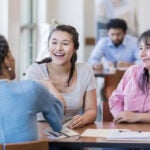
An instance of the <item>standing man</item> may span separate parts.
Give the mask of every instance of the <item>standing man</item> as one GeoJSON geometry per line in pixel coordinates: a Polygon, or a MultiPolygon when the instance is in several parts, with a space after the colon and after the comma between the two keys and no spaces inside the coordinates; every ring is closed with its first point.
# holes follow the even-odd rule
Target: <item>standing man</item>
{"type": "Polygon", "coordinates": [[[110,20],[107,25],[108,35],[108,37],[101,38],[96,45],[90,57],[89,62],[92,66],[94,70],[94,71],[101,70],[102,70],[103,66],[102,61],[103,56],[107,62],[116,66],[123,67],[127,67],[135,63],[139,62],[139,56],[138,51],[137,40],[136,38],[126,34],[127,30],[127,25],[125,21],[121,19],[116,18],[110,20]]]}

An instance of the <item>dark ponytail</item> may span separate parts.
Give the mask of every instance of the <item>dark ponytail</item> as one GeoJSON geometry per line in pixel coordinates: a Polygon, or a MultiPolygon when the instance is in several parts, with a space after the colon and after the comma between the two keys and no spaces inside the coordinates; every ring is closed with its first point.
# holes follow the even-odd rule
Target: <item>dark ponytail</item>
{"type": "Polygon", "coordinates": [[[77,53],[75,51],[71,59],[71,68],[69,76],[67,83],[68,87],[69,85],[69,83],[71,79],[73,76],[74,71],[75,69],[75,65],[77,58],[77,53]]]}
{"type": "Polygon", "coordinates": [[[37,61],[35,62],[39,64],[48,63],[52,61],[51,57],[47,57],[45,58],[40,61],[37,61]]]}

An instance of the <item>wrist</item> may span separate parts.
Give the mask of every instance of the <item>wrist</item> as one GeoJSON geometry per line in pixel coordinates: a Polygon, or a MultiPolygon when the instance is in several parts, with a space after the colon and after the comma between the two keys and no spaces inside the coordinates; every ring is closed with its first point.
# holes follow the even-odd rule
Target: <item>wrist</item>
{"type": "Polygon", "coordinates": [[[141,122],[142,120],[142,114],[140,113],[135,113],[136,122],[141,122]]]}

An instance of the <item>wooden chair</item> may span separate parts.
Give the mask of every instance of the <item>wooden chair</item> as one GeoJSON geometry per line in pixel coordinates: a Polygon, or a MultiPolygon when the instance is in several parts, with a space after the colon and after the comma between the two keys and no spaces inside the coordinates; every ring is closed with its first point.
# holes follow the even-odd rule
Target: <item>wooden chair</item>
{"type": "Polygon", "coordinates": [[[0,146],[0,150],[3,150],[3,147],[1,143],[0,146]]]}
{"type": "Polygon", "coordinates": [[[105,78],[104,82],[103,95],[105,100],[103,102],[103,121],[107,122],[112,121],[113,121],[113,117],[110,112],[108,101],[108,100],[112,93],[116,88],[122,77],[125,71],[117,70],[115,74],[106,75],[105,78]]]}
{"type": "Polygon", "coordinates": [[[34,141],[32,142],[19,143],[11,144],[6,144],[5,149],[6,150],[48,150],[48,142],[44,141],[34,141]]]}

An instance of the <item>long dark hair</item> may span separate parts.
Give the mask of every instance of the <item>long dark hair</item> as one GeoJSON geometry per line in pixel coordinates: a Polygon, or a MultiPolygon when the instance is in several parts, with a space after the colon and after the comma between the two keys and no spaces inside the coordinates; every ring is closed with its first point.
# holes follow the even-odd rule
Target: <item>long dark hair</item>
{"type": "MultiPolygon", "coordinates": [[[[149,76],[150,76],[149,72],[147,68],[145,68],[144,67],[143,72],[140,77],[139,82],[139,86],[144,93],[148,93],[150,87],[149,86],[149,81],[150,83],[149,76]]],[[[138,40],[138,44],[139,46],[142,41],[145,45],[150,45],[150,30],[148,30],[146,31],[140,35],[139,39],[138,40]]]]}
{"type": "Polygon", "coordinates": [[[0,75],[2,75],[2,65],[4,62],[5,57],[6,57],[9,50],[9,46],[7,41],[4,36],[0,34],[0,75]]]}
{"type": "MultiPolygon", "coordinates": [[[[72,37],[72,38],[74,45],[75,50],[77,50],[79,47],[79,38],[78,40],[79,36],[78,33],[74,27],[69,25],[59,25],[55,27],[50,33],[48,39],[48,48],[49,46],[49,42],[52,35],[55,31],[63,31],[69,33],[72,37]]],[[[69,86],[69,84],[73,76],[73,75],[75,68],[75,64],[77,59],[77,55],[76,51],[75,51],[72,56],[70,62],[71,60],[71,67],[69,77],[67,81],[67,85],[69,86]]],[[[51,62],[52,61],[51,57],[47,57],[49,58],[45,58],[42,60],[37,62],[38,64],[47,63],[51,62]]]]}

